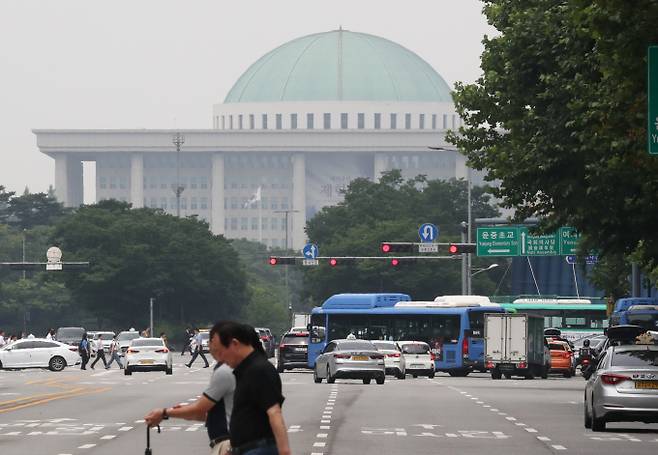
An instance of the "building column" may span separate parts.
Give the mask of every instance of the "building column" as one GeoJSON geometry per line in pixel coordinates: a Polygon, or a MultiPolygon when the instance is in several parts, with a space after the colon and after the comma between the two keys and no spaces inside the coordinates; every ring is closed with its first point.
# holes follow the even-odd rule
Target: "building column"
{"type": "Polygon", "coordinates": [[[143,208],[144,204],[144,170],[143,155],[140,153],[133,153],[131,156],[130,198],[132,208],[143,208]]]}
{"type": "Polygon", "coordinates": [[[388,171],[388,164],[389,158],[387,154],[381,153],[374,153],[374,176],[373,181],[378,182],[380,181],[383,172],[388,171]]]}
{"type": "Polygon", "coordinates": [[[77,207],[83,203],[83,183],[82,162],[72,158],[65,154],[57,154],[55,157],[55,194],[58,201],[64,204],[65,207],[77,207]]]}
{"type": "Polygon", "coordinates": [[[225,212],[224,203],[225,193],[224,189],[225,183],[225,168],[224,155],[221,153],[214,153],[212,156],[211,193],[211,229],[214,235],[225,235],[225,212]]]}
{"type": "Polygon", "coordinates": [[[293,172],[293,204],[292,209],[296,211],[291,214],[292,218],[292,240],[291,245],[294,250],[301,250],[306,242],[305,226],[306,222],[306,179],[305,156],[303,153],[298,153],[292,156],[293,172]]]}

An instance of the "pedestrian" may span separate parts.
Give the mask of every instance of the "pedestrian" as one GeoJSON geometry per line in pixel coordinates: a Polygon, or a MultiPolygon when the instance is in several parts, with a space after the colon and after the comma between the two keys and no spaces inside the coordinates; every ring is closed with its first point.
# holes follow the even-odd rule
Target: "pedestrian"
{"type": "Polygon", "coordinates": [[[124,368],[119,353],[120,348],[119,344],[117,340],[117,336],[115,335],[112,340],[110,344],[109,352],[110,356],[110,361],[106,364],[106,369],[110,369],[111,365],[115,360],[121,370],[125,369],[124,368]]]}
{"type": "Polygon", "coordinates": [[[218,353],[219,338],[218,331],[219,323],[210,330],[209,349],[211,356],[217,361],[209,385],[197,401],[189,405],[184,406],[176,405],[170,408],[156,409],[152,411],[143,418],[149,426],[156,426],[164,419],[172,418],[205,421],[211,449],[211,455],[224,455],[229,453],[229,423],[231,419],[233,404],[233,396],[235,388],[235,378],[230,367],[220,361],[218,353]]]}
{"type": "Polygon", "coordinates": [[[234,369],[233,373],[236,379],[233,408],[229,427],[232,455],[287,455],[291,454],[286,428],[281,409],[283,401],[281,380],[274,366],[268,360],[257,333],[251,326],[234,322],[224,322],[218,327],[219,335],[218,358],[234,369]]]}
{"type": "Polygon", "coordinates": [[[184,343],[183,347],[181,351],[181,356],[183,356],[186,351],[189,350],[191,356],[192,354],[193,356],[193,351],[191,347],[192,338],[194,335],[191,329],[188,327],[185,331],[183,339],[184,339],[184,343]]]}
{"type": "Polygon", "coordinates": [[[104,347],[103,345],[102,334],[99,333],[95,344],[96,352],[96,358],[94,361],[91,365],[91,369],[93,370],[95,365],[100,360],[104,361],[103,362],[104,367],[107,368],[107,362],[105,356],[104,347]]]}
{"type": "Polygon", "coordinates": [[[145,328],[140,334],[141,337],[148,338],[150,337],[150,330],[149,328],[145,328]]]}
{"type": "Polygon", "coordinates": [[[55,333],[56,333],[54,329],[52,327],[48,332],[45,338],[50,341],[54,340],[55,338],[55,333]]]}
{"type": "Polygon", "coordinates": [[[204,360],[205,364],[204,368],[208,368],[209,364],[203,352],[202,339],[199,329],[195,327],[194,332],[195,334],[193,340],[195,346],[194,353],[189,363],[185,364],[189,369],[199,355],[204,360]]]}
{"type": "Polygon", "coordinates": [[[87,338],[87,332],[83,333],[81,341],[79,342],[78,351],[81,357],[81,370],[86,370],[86,366],[89,360],[90,356],[90,346],[89,342],[87,338]]]}
{"type": "Polygon", "coordinates": [[[5,332],[2,330],[0,330],[0,348],[6,345],[7,343],[7,341],[5,339],[5,332]]]}
{"type": "Polygon", "coordinates": [[[161,332],[160,334],[160,338],[163,340],[165,347],[169,348],[168,347],[168,339],[165,332],[161,332]]]}

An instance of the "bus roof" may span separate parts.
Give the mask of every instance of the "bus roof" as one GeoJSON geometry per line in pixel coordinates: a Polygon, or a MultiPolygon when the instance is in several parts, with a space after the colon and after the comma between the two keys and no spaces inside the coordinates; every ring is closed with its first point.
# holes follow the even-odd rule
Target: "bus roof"
{"type": "Polygon", "coordinates": [[[643,312],[654,312],[658,311],[658,305],[632,305],[630,306],[629,306],[627,311],[630,312],[636,313],[643,312]]]}
{"type": "MultiPolygon", "coordinates": [[[[453,300],[449,299],[441,300],[437,297],[434,301],[418,301],[400,302],[395,305],[396,308],[470,308],[479,307],[500,308],[499,304],[492,303],[486,297],[480,302],[473,299],[455,299],[453,300]]],[[[477,296],[457,296],[460,297],[479,297],[477,296]]]]}
{"type": "Polygon", "coordinates": [[[516,299],[511,303],[516,304],[538,304],[561,305],[588,305],[592,304],[591,300],[587,299],[573,298],[543,298],[539,297],[535,298],[522,298],[516,299]]]}
{"type": "Polygon", "coordinates": [[[591,304],[587,305],[581,304],[556,304],[534,303],[501,303],[502,307],[507,309],[524,310],[579,310],[583,311],[598,310],[606,311],[606,304],[591,304]]]}
{"type": "MultiPolygon", "coordinates": [[[[475,306],[490,305],[492,304],[489,297],[476,295],[448,295],[444,296],[437,296],[434,300],[434,302],[445,304],[452,304],[462,306],[475,306]]],[[[492,306],[496,306],[495,304],[492,306]]]]}
{"type": "Polygon", "coordinates": [[[658,305],[658,298],[638,297],[629,297],[627,298],[621,298],[616,301],[614,308],[614,312],[626,311],[630,306],[641,305],[658,305]]]}
{"type": "Polygon", "coordinates": [[[322,309],[368,309],[392,307],[397,303],[401,301],[410,301],[411,297],[407,294],[397,293],[373,293],[369,294],[340,294],[334,295],[327,299],[322,305],[322,309]]]}

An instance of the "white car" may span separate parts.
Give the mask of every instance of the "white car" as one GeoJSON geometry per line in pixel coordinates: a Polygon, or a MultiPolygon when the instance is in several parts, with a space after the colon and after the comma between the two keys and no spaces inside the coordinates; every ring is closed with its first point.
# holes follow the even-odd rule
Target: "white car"
{"type": "Polygon", "coordinates": [[[109,353],[109,349],[115,333],[111,331],[97,331],[93,332],[88,332],[88,339],[92,347],[92,357],[96,356],[96,343],[100,334],[102,337],[102,342],[104,351],[107,355],[109,353]]]}
{"type": "Polygon", "coordinates": [[[124,355],[127,350],[129,346],[131,341],[135,339],[140,338],[140,334],[136,330],[132,329],[131,330],[125,331],[120,332],[117,336],[117,341],[119,345],[121,351],[121,355],[124,355]]]}
{"type": "Polygon", "coordinates": [[[398,343],[405,361],[405,365],[406,373],[411,375],[415,378],[419,376],[427,376],[430,378],[434,378],[435,374],[435,358],[430,349],[430,347],[427,343],[419,341],[400,341],[398,343]]]}
{"type": "Polygon", "coordinates": [[[169,376],[173,373],[173,365],[172,354],[161,338],[138,338],[131,341],[125,355],[125,362],[124,375],[131,375],[133,371],[164,371],[169,376]]]}
{"type": "Polygon", "coordinates": [[[72,366],[80,363],[81,360],[76,347],[67,344],[52,340],[48,340],[40,338],[18,340],[0,349],[0,368],[8,369],[15,368],[48,368],[53,371],[61,371],[67,366],[72,366]]]}
{"type": "Polygon", "coordinates": [[[377,347],[378,351],[384,354],[385,368],[386,374],[395,376],[399,379],[406,379],[405,357],[402,354],[400,349],[396,342],[392,341],[384,341],[372,340],[373,344],[377,347]]]}

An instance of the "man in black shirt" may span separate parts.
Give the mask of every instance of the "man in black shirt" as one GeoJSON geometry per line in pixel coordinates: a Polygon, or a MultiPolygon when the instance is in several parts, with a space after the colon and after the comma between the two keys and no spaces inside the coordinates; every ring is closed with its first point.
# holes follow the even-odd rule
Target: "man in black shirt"
{"type": "Polygon", "coordinates": [[[233,373],[236,379],[233,407],[229,430],[232,450],[232,455],[290,455],[291,453],[281,406],[284,400],[280,378],[274,367],[267,359],[258,335],[252,326],[233,322],[224,322],[219,325],[219,358],[234,369],[233,373]]]}

